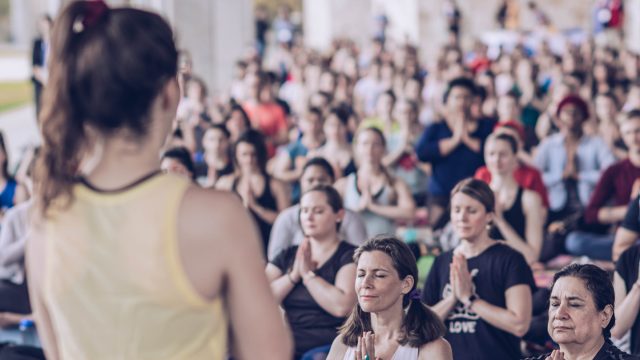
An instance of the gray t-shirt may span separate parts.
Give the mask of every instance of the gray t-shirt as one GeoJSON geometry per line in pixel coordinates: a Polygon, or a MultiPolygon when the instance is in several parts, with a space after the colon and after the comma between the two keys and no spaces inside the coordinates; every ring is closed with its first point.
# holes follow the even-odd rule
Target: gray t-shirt
{"type": "MultiPolygon", "coordinates": [[[[304,236],[298,220],[299,218],[300,205],[295,205],[281,212],[276,219],[271,230],[268,248],[268,259],[271,261],[282,251],[292,246],[301,244],[304,236]]],[[[339,230],[339,238],[355,246],[359,246],[368,239],[364,223],[358,213],[345,209],[345,215],[339,230]]]]}

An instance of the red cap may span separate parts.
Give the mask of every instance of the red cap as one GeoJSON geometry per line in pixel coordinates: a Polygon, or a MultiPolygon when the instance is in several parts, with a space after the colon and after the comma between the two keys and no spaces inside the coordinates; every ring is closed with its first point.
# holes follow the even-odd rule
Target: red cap
{"type": "Polygon", "coordinates": [[[584,116],[583,120],[589,119],[589,109],[587,103],[578,95],[574,94],[570,94],[563,98],[557,107],[556,116],[560,116],[559,115],[561,111],[564,106],[571,104],[577,107],[581,111],[584,116]]]}

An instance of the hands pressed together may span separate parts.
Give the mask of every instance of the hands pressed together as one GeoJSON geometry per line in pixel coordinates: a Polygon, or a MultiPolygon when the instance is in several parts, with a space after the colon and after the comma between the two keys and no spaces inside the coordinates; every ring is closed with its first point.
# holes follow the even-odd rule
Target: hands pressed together
{"type": "Polygon", "coordinates": [[[375,356],[375,334],[372,332],[365,332],[358,340],[355,353],[355,360],[383,360],[380,358],[375,356]]]}
{"type": "Polygon", "coordinates": [[[466,306],[468,306],[470,297],[474,294],[472,277],[469,270],[466,258],[461,253],[454,253],[452,261],[450,265],[450,282],[452,289],[452,296],[466,306]]]}
{"type": "Polygon", "coordinates": [[[294,284],[299,282],[306,277],[311,276],[316,276],[312,273],[317,267],[317,263],[312,260],[311,253],[311,248],[310,243],[308,238],[304,238],[303,242],[301,244],[298,248],[296,253],[294,262],[291,270],[288,275],[290,279],[294,284]]]}

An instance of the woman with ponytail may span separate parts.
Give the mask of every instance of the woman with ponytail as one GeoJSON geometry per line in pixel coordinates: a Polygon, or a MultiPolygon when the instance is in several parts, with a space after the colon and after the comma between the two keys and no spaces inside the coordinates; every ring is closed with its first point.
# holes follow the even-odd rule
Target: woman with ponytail
{"type": "Polygon", "coordinates": [[[387,235],[379,235],[368,241],[356,250],[354,257],[357,267],[355,287],[358,298],[358,302],[347,321],[340,329],[340,334],[333,343],[328,360],[376,360],[380,359],[413,360],[452,360],[451,346],[443,338],[445,331],[444,325],[434,312],[420,302],[419,293],[416,288],[418,273],[415,257],[407,245],[393,236],[387,235]]]}
{"type": "Polygon", "coordinates": [[[159,156],[171,129],[180,95],[177,80],[177,53],[170,26],[157,14],[130,8],[109,9],[103,1],[76,1],[69,4],[55,21],[51,41],[50,78],[44,91],[41,117],[43,145],[36,174],[34,227],[27,245],[27,270],[30,295],[39,334],[48,359],[225,359],[227,355],[227,333],[232,334],[239,358],[249,358],[257,352],[264,359],[284,360],[291,356],[289,337],[263,273],[258,236],[246,212],[234,195],[202,189],[183,177],[161,173],[159,156]]]}

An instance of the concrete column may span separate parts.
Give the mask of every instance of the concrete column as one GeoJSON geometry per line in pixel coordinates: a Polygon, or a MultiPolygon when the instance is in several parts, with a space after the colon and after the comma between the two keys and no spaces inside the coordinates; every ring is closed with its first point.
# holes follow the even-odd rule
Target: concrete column
{"type": "Polygon", "coordinates": [[[28,44],[30,32],[25,31],[25,23],[27,23],[28,4],[21,0],[10,0],[10,31],[11,39],[14,44],[20,44],[24,45],[28,44]]]}
{"type": "Polygon", "coordinates": [[[352,39],[361,45],[366,43],[372,37],[372,0],[303,0],[304,34],[305,44],[310,47],[321,51],[326,49],[330,46],[333,39],[343,37],[352,39]]]}
{"type": "Polygon", "coordinates": [[[640,53],[640,0],[626,0],[625,5],[625,14],[626,18],[625,23],[626,44],[630,49],[636,53],[640,53]]]}
{"type": "Polygon", "coordinates": [[[408,42],[414,45],[419,43],[420,36],[419,0],[373,0],[373,11],[374,15],[385,14],[388,19],[388,25],[386,33],[386,37],[396,43],[404,43],[408,42]]]}
{"type": "Polygon", "coordinates": [[[180,2],[176,1],[173,10],[173,23],[175,27],[179,46],[189,51],[193,57],[194,72],[205,79],[210,88],[213,92],[227,89],[232,79],[234,63],[241,57],[247,47],[252,45],[254,35],[253,12],[253,5],[251,0],[236,0],[232,1],[220,0],[203,1],[199,0],[181,0],[180,2]]]}
{"type": "MultiPolygon", "coordinates": [[[[254,36],[253,11],[253,0],[247,0],[179,0],[106,0],[110,6],[133,6],[158,12],[171,22],[175,30],[179,48],[188,50],[193,57],[195,73],[203,78],[212,91],[227,89],[232,78],[234,62],[241,57],[247,47],[251,45],[254,36]]],[[[57,14],[60,8],[73,0],[11,0],[12,18],[12,30],[16,35],[16,44],[27,47],[35,35],[36,21],[46,8],[52,16],[57,14]]]]}

